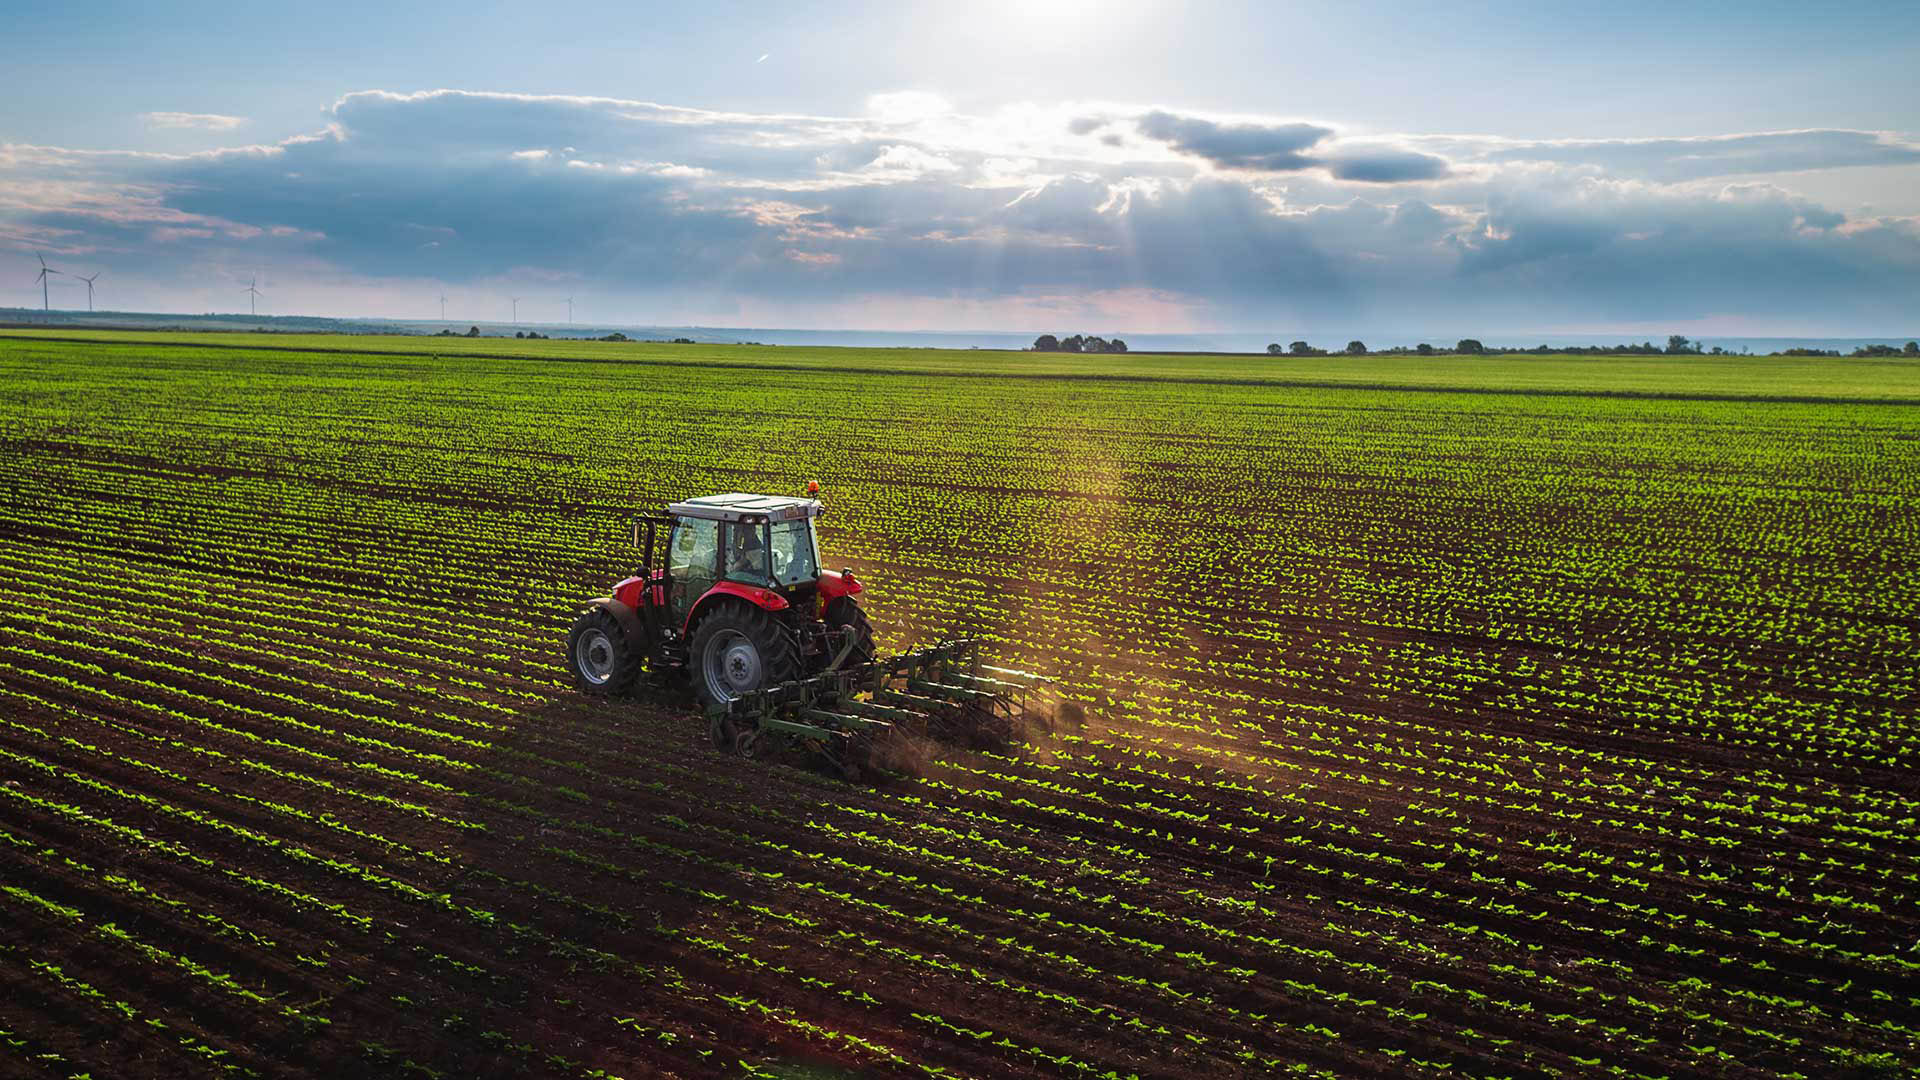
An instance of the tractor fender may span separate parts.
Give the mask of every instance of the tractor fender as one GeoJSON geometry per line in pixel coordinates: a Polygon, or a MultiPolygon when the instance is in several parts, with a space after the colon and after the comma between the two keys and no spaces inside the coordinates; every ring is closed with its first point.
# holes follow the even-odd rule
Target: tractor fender
{"type": "Polygon", "coordinates": [[[612,593],[612,599],[636,611],[650,598],[645,595],[648,583],[644,578],[635,576],[623,579],[616,584],[612,593]]]}
{"type": "Polygon", "coordinates": [[[771,612],[781,611],[791,606],[787,598],[770,589],[731,581],[720,581],[699,598],[689,613],[683,632],[690,638],[694,625],[722,598],[731,597],[743,600],[771,612]]]}
{"type": "Polygon", "coordinates": [[[823,601],[830,600],[843,596],[857,595],[863,591],[863,586],[854,577],[850,569],[840,571],[821,571],[818,580],[818,592],[823,601]]]}
{"type": "Polygon", "coordinates": [[[642,650],[649,646],[639,618],[633,607],[613,597],[600,597],[588,601],[585,606],[589,609],[604,610],[612,614],[626,636],[631,647],[642,650]]]}

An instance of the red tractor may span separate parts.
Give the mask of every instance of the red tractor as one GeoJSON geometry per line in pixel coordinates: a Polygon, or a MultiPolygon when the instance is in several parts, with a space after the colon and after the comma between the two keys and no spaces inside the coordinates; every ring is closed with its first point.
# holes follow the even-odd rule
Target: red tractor
{"type": "Polygon", "coordinates": [[[590,601],[573,626],[567,649],[569,669],[581,691],[612,695],[630,690],[645,669],[658,677],[684,671],[704,705],[724,705],[751,691],[816,674],[849,662],[862,663],[873,659],[873,632],[856,598],[864,589],[849,570],[825,570],[820,567],[815,520],[825,509],[817,499],[731,493],[668,504],[666,516],[640,519],[634,525],[634,539],[644,558],[641,573],[618,582],[611,595],[590,601]],[[654,566],[656,539],[666,529],[665,565],[654,566]]]}
{"type": "Polygon", "coordinates": [[[683,674],[706,709],[712,742],[723,751],[759,758],[782,748],[806,749],[852,777],[874,764],[889,768],[916,756],[918,742],[929,737],[1001,746],[1037,721],[1051,725],[1055,710],[1031,711],[1049,680],[1023,672],[980,664],[976,642],[958,639],[884,659],[875,657],[873,631],[856,598],[864,589],[849,570],[822,570],[814,523],[824,510],[818,499],[731,493],[668,504],[666,515],[637,520],[632,536],[644,559],[640,573],[618,582],[611,595],[588,601],[567,638],[567,666],[579,690],[599,695],[628,693],[645,674],[655,686],[674,685],[683,674]],[[655,566],[655,548],[665,528],[664,564],[655,566]]]}

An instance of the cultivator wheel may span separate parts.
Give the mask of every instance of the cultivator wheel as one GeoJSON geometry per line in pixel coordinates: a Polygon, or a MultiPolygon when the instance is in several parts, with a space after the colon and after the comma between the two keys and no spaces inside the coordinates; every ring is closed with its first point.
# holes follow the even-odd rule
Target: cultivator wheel
{"type": "Polygon", "coordinates": [[[766,743],[770,740],[763,740],[755,730],[743,730],[735,734],[732,750],[738,756],[751,760],[761,757],[767,748],[766,743]]]}
{"type": "Polygon", "coordinates": [[[999,750],[1039,730],[1050,730],[1062,719],[1077,721],[1079,710],[1059,700],[1046,677],[980,663],[976,641],[960,640],[759,688],[710,706],[710,726],[716,747],[746,756],[767,756],[784,749],[801,749],[851,781],[871,772],[913,772],[935,743],[999,750]]]}

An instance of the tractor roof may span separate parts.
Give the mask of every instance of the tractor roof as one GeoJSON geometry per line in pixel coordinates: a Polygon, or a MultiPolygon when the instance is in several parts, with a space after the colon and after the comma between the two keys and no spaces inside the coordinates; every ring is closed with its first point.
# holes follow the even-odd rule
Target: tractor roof
{"type": "Polygon", "coordinates": [[[823,510],[822,502],[813,499],[740,493],[728,493],[697,498],[667,505],[671,515],[725,521],[739,521],[749,519],[763,519],[773,521],[796,520],[818,516],[823,510]]]}

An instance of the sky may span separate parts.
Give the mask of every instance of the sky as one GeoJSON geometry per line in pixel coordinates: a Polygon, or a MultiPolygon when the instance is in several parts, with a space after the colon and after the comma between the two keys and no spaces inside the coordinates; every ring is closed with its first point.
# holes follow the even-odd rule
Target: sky
{"type": "Polygon", "coordinates": [[[263,313],[431,318],[493,322],[567,320],[610,323],[847,329],[1380,335],[1435,327],[1492,338],[1537,333],[1865,336],[1920,330],[1920,9],[1910,4],[1213,3],[980,0],[971,4],[431,5],[10,5],[0,16],[8,92],[0,104],[0,305],[39,306],[38,255],[54,268],[52,306],[83,308],[90,274],[103,310],[245,311],[252,281],[263,313]]]}

